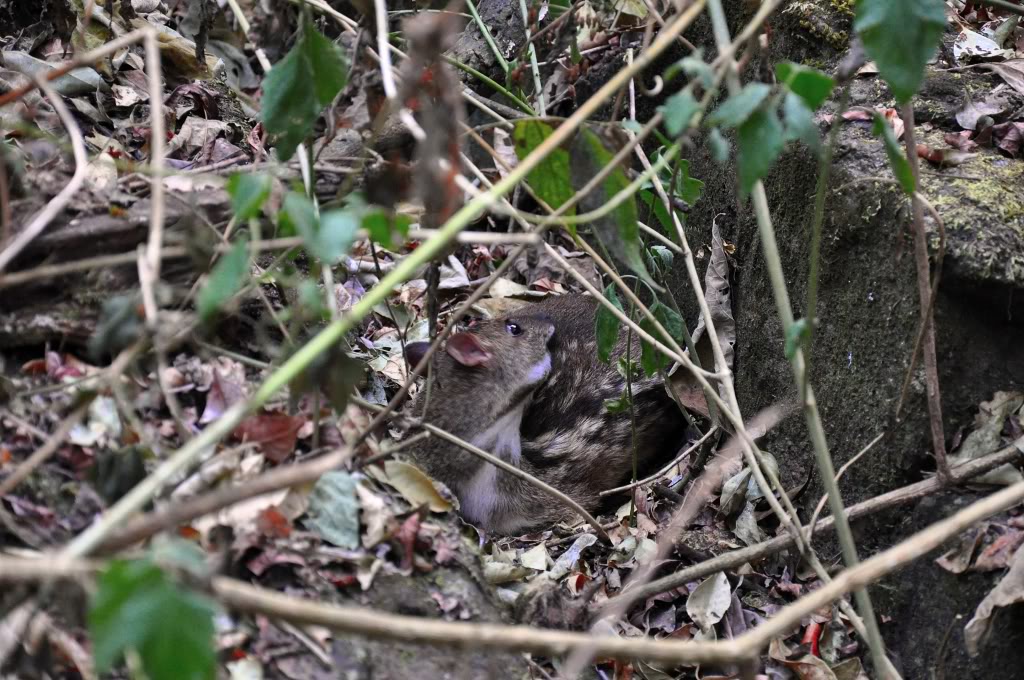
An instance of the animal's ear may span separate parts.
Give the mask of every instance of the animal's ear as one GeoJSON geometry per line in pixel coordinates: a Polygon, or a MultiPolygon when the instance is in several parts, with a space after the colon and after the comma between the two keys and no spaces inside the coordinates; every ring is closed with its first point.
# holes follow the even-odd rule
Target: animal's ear
{"type": "Polygon", "coordinates": [[[422,342],[407,343],[405,346],[405,356],[411,370],[416,368],[422,360],[430,346],[430,342],[422,342]]]}
{"type": "Polygon", "coordinates": [[[490,361],[492,355],[475,334],[463,332],[452,335],[447,341],[446,350],[457,362],[464,366],[471,367],[483,365],[490,361]]]}

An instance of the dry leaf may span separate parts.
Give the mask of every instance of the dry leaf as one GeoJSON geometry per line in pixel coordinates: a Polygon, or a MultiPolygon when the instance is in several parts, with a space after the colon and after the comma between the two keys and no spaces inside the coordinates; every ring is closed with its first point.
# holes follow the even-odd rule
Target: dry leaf
{"type": "Polygon", "coordinates": [[[988,636],[991,630],[993,613],[997,609],[1024,602],[1024,546],[1016,551],[1011,568],[997,585],[984,599],[977,608],[974,616],[967,624],[964,632],[965,644],[971,656],[978,656],[980,645],[988,636]]]}
{"type": "Polygon", "coordinates": [[[400,461],[387,461],[384,466],[384,474],[380,479],[395,488],[414,508],[425,504],[433,512],[447,512],[453,508],[453,504],[444,498],[438,491],[430,477],[414,465],[400,461]]]}
{"type": "Polygon", "coordinates": [[[719,572],[704,580],[688,597],[686,603],[686,610],[691,619],[699,626],[702,631],[708,631],[723,618],[731,603],[731,586],[724,572],[719,572]]]}

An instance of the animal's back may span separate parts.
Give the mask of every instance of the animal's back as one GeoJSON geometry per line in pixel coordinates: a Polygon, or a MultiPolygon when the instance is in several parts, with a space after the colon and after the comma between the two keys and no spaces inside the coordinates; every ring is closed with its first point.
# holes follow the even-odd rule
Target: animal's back
{"type": "MultiPolygon", "coordinates": [[[[522,451],[524,468],[592,507],[597,504],[596,492],[624,483],[632,473],[633,445],[633,423],[628,409],[618,413],[609,413],[605,405],[606,400],[619,398],[625,391],[626,381],[616,368],[617,359],[626,353],[626,329],[622,328],[610,364],[604,364],[597,359],[595,319],[598,302],[591,297],[579,295],[554,296],[530,307],[524,314],[545,314],[553,320],[556,328],[551,346],[552,370],[547,380],[536,392],[522,422],[522,451]]],[[[675,454],[684,435],[686,424],[675,403],[667,393],[659,376],[633,382],[638,466],[641,474],[675,454]]],[[[634,336],[630,350],[632,360],[639,362],[640,341],[634,336]]]]}

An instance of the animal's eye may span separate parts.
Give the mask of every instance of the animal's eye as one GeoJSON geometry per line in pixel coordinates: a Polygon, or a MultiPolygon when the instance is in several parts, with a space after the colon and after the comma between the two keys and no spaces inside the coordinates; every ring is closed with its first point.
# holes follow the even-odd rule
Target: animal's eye
{"type": "Polygon", "coordinates": [[[510,321],[506,323],[506,328],[509,333],[514,336],[520,335],[523,331],[522,327],[518,323],[510,321]]]}

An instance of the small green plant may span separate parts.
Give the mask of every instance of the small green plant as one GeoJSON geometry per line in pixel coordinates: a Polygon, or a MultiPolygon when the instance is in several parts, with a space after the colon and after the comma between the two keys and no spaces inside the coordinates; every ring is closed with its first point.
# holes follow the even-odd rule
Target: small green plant
{"type": "Polygon", "coordinates": [[[213,621],[214,607],[210,599],[183,589],[152,561],[144,559],[135,561],[114,560],[99,574],[97,591],[90,605],[88,619],[97,671],[103,674],[115,666],[129,650],[137,651],[146,675],[152,680],[210,680],[216,676],[215,657],[213,642],[213,621]]]}
{"type": "Polygon", "coordinates": [[[348,79],[348,67],[343,54],[334,43],[318,32],[309,19],[305,19],[300,38],[284,58],[271,69],[263,83],[262,119],[267,132],[277,137],[277,153],[282,161],[289,160],[300,143],[310,135],[313,125],[320,114],[346,84],[348,79]]]}

